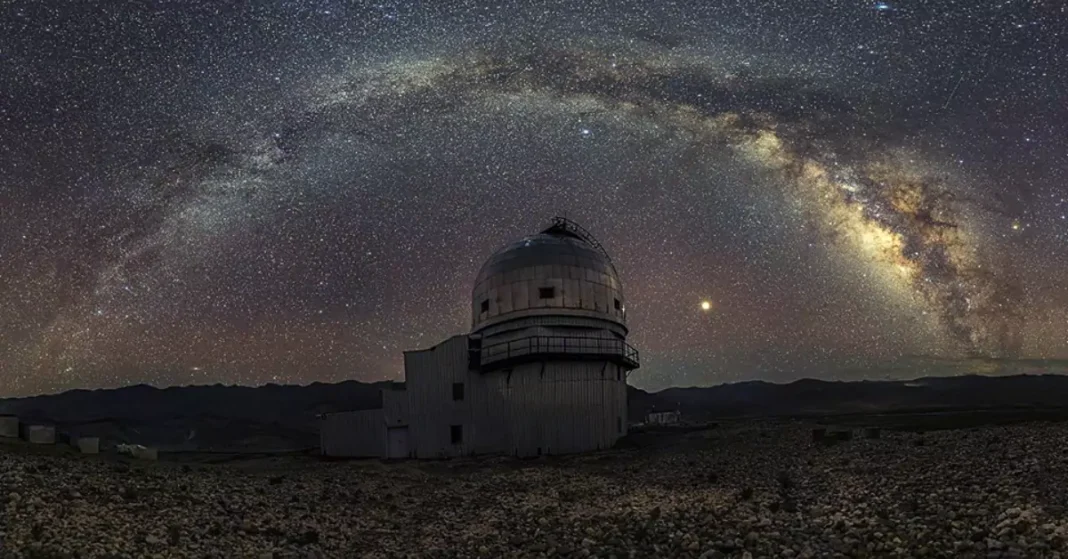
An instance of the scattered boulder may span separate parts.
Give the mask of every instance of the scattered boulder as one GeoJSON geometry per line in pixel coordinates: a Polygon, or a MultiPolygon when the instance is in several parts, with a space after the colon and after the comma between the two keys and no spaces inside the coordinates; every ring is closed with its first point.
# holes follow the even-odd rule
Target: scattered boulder
{"type": "Polygon", "coordinates": [[[794,483],[788,471],[784,470],[780,470],[777,474],[776,478],[779,485],[781,491],[785,493],[792,489],[794,485],[794,483]]]}
{"type": "Polygon", "coordinates": [[[129,485],[124,485],[119,494],[121,498],[127,501],[132,501],[136,500],[138,496],[138,492],[135,486],[127,484],[129,485]]]}
{"type": "Polygon", "coordinates": [[[320,536],[318,531],[314,529],[307,529],[302,532],[293,539],[293,542],[297,545],[302,546],[306,546],[319,543],[320,536]]]}
{"type": "Polygon", "coordinates": [[[168,528],[168,542],[172,547],[176,547],[180,545],[181,541],[182,533],[182,527],[176,524],[171,524],[168,528]]]}

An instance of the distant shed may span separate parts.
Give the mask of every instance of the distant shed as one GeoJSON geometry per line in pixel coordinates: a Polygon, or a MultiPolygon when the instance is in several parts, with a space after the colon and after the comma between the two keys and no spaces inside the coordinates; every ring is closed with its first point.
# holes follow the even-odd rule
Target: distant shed
{"type": "Polygon", "coordinates": [[[22,439],[33,444],[55,444],[56,440],[56,431],[55,427],[51,425],[29,424],[24,423],[20,425],[20,434],[22,439]]]}
{"type": "Polygon", "coordinates": [[[6,415],[0,415],[0,438],[18,438],[20,434],[19,424],[19,420],[17,416],[4,414],[6,415]]]}

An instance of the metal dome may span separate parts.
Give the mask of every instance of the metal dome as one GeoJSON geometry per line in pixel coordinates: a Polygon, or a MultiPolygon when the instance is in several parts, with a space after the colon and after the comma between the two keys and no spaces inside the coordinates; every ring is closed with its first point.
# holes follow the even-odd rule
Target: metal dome
{"type": "Polygon", "coordinates": [[[472,293],[473,316],[472,325],[474,330],[491,322],[498,322],[509,315],[551,312],[553,310],[574,311],[583,316],[608,319],[621,325],[625,324],[621,283],[617,272],[608,254],[592,236],[578,225],[563,218],[555,218],[552,225],[538,234],[528,236],[504,246],[488,258],[477,275],[472,293]],[[552,297],[536,298],[531,289],[560,289],[552,297]],[[528,289],[517,289],[522,284],[528,289]],[[503,297],[513,298],[504,302],[503,297]]]}

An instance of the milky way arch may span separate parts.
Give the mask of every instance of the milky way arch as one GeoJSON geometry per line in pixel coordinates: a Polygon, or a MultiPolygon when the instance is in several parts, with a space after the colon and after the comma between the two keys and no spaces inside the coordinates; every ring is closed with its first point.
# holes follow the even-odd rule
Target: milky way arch
{"type": "Polygon", "coordinates": [[[872,139],[888,133],[873,123],[888,120],[856,101],[798,81],[760,77],[710,67],[706,62],[683,57],[631,58],[625,64],[601,51],[539,49],[523,54],[485,54],[402,62],[327,80],[314,91],[303,129],[291,129],[292,135],[334,127],[365,127],[415,107],[440,113],[482,103],[523,105],[535,102],[561,112],[610,114],[675,132],[708,149],[726,148],[785,180],[787,195],[797,200],[829,242],[846,247],[895,275],[897,280],[929,305],[964,352],[971,355],[1013,357],[1020,351],[1020,289],[1013,276],[983,257],[960,209],[968,200],[954,193],[952,185],[912,161],[894,156],[888,144],[872,139]]]}
{"type": "Polygon", "coordinates": [[[324,77],[284,102],[276,122],[257,136],[234,138],[178,138],[168,144],[181,146],[161,155],[149,177],[132,182],[129,226],[107,239],[109,257],[102,260],[78,302],[62,307],[23,360],[55,370],[83,358],[79,340],[99,339],[94,315],[111,300],[125,298],[132,277],[155,274],[154,282],[164,281],[172,253],[211,254],[210,240],[246,226],[266,212],[285,213],[305,181],[300,171],[326,137],[354,138],[387,151],[396,119],[431,119],[465,112],[494,111],[510,115],[542,111],[555,115],[595,115],[624,123],[640,138],[668,136],[686,148],[730,153],[772,176],[784,189],[777,194],[800,208],[825,242],[863,260],[873,268],[872,291],[890,287],[909,293],[934,313],[965,354],[1011,358],[1020,351],[1020,288],[1010,273],[983,255],[967,211],[967,197],[916,160],[898,154],[893,145],[895,115],[881,114],[880,108],[798,79],[755,75],[745,69],[723,68],[697,56],[644,52],[617,55],[606,49],[534,49],[520,51],[512,49],[403,60],[324,77]]]}

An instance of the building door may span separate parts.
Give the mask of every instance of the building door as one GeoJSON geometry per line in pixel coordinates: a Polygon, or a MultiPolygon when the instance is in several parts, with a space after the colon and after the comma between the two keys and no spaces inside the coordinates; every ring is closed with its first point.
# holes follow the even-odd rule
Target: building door
{"type": "Polygon", "coordinates": [[[408,426],[402,427],[391,427],[387,429],[387,458],[404,458],[408,457],[408,426]]]}

